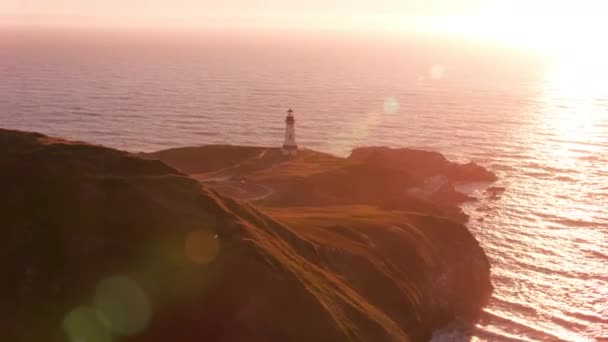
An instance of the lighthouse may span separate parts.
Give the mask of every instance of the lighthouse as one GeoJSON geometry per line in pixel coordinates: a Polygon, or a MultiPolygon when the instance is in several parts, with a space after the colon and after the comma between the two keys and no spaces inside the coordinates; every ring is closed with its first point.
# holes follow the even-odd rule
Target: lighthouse
{"type": "Polygon", "coordinates": [[[291,108],[287,111],[286,122],[285,139],[282,148],[283,155],[290,156],[295,156],[297,153],[298,147],[295,140],[295,119],[293,115],[293,111],[291,108]]]}

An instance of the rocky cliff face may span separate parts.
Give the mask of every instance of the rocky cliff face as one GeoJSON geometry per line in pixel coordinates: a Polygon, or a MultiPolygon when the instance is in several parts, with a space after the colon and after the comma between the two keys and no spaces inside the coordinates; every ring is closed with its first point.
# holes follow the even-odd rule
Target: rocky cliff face
{"type": "Polygon", "coordinates": [[[0,130],[0,215],[3,237],[0,241],[0,303],[0,336],[6,341],[256,341],[427,340],[433,330],[460,316],[462,325],[470,325],[491,293],[488,262],[482,249],[463,225],[424,213],[392,212],[373,212],[364,225],[354,217],[366,210],[362,207],[339,217],[322,216],[322,228],[316,223],[293,219],[302,212],[285,207],[277,220],[272,209],[261,209],[222,195],[158,160],[147,160],[109,148],[50,138],[39,134],[0,130]]]}

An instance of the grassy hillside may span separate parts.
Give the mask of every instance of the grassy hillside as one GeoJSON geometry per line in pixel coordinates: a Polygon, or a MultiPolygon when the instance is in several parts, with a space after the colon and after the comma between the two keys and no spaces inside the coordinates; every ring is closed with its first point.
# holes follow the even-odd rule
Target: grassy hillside
{"type": "MultiPolygon", "coordinates": [[[[258,341],[425,340],[434,329],[459,316],[474,318],[490,294],[489,266],[482,250],[464,226],[429,215],[380,210],[375,206],[354,205],[319,208],[256,207],[225,196],[187,176],[185,172],[209,174],[226,168],[251,170],[261,159],[279,157],[262,149],[240,150],[234,155],[210,157],[177,170],[157,160],[146,160],[117,150],[45,137],[39,134],[0,130],[0,201],[3,238],[0,242],[0,276],[2,280],[0,323],[3,341],[258,341]]],[[[311,153],[310,157],[338,161],[336,157],[311,153]]],[[[305,177],[320,173],[311,169],[305,177]]]]}
{"type": "Polygon", "coordinates": [[[463,222],[468,218],[460,209],[458,204],[471,199],[456,191],[454,184],[465,181],[494,181],[496,175],[473,163],[461,164],[451,162],[437,152],[377,147],[355,149],[347,159],[319,152],[303,149],[294,157],[284,157],[278,148],[214,145],[195,148],[180,148],[142,155],[146,158],[158,159],[203,181],[209,186],[224,194],[245,200],[255,200],[258,205],[274,207],[335,205],[373,205],[389,209],[410,210],[448,217],[463,222]],[[226,161],[218,165],[215,159],[221,155],[220,159],[226,161]]]}

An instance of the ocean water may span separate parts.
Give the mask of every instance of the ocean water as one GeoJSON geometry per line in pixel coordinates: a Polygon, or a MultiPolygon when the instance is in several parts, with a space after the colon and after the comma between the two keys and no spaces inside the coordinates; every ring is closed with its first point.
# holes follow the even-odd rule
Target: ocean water
{"type": "MultiPolygon", "coordinates": [[[[502,48],[439,38],[406,36],[386,38],[368,36],[283,34],[183,33],[42,32],[6,29],[0,32],[0,126],[46,133],[136,151],[149,151],[178,146],[217,143],[281,145],[285,111],[289,106],[295,110],[298,143],[305,147],[345,155],[355,146],[374,145],[402,146],[438,150],[453,160],[474,160],[495,171],[505,192],[493,198],[478,188],[469,188],[480,200],[464,205],[471,218],[469,226],[491,259],[494,295],[475,331],[475,341],[594,341],[608,338],[608,72],[605,65],[585,59],[551,59],[502,48]]],[[[437,340],[460,339],[456,332],[445,332],[437,340]]]]}

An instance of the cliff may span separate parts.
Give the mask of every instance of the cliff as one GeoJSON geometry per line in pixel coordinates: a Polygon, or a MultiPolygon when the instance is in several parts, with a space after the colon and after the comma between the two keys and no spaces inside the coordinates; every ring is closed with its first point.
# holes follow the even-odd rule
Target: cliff
{"type": "MultiPolygon", "coordinates": [[[[239,172],[279,183],[292,176],[306,179],[345,167],[340,159],[307,151],[300,158],[322,160],[324,165],[271,177],[272,168],[290,168],[274,153],[255,149],[249,152],[236,148],[243,156],[221,154],[223,159],[197,159],[198,167],[176,169],[164,163],[104,147],[50,138],[39,134],[0,130],[0,215],[4,233],[0,243],[0,276],[2,280],[0,323],[3,341],[256,341],[427,340],[433,330],[458,318],[463,327],[472,325],[490,294],[489,265],[482,248],[464,226],[446,218],[421,213],[383,209],[371,202],[294,207],[264,204],[274,193],[260,200],[257,206],[225,196],[219,192],[230,187],[220,177],[239,172]],[[210,187],[186,175],[206,178],[210,187]]],[[[234,182],[255,182],[241,179],[234,182]]]]}

